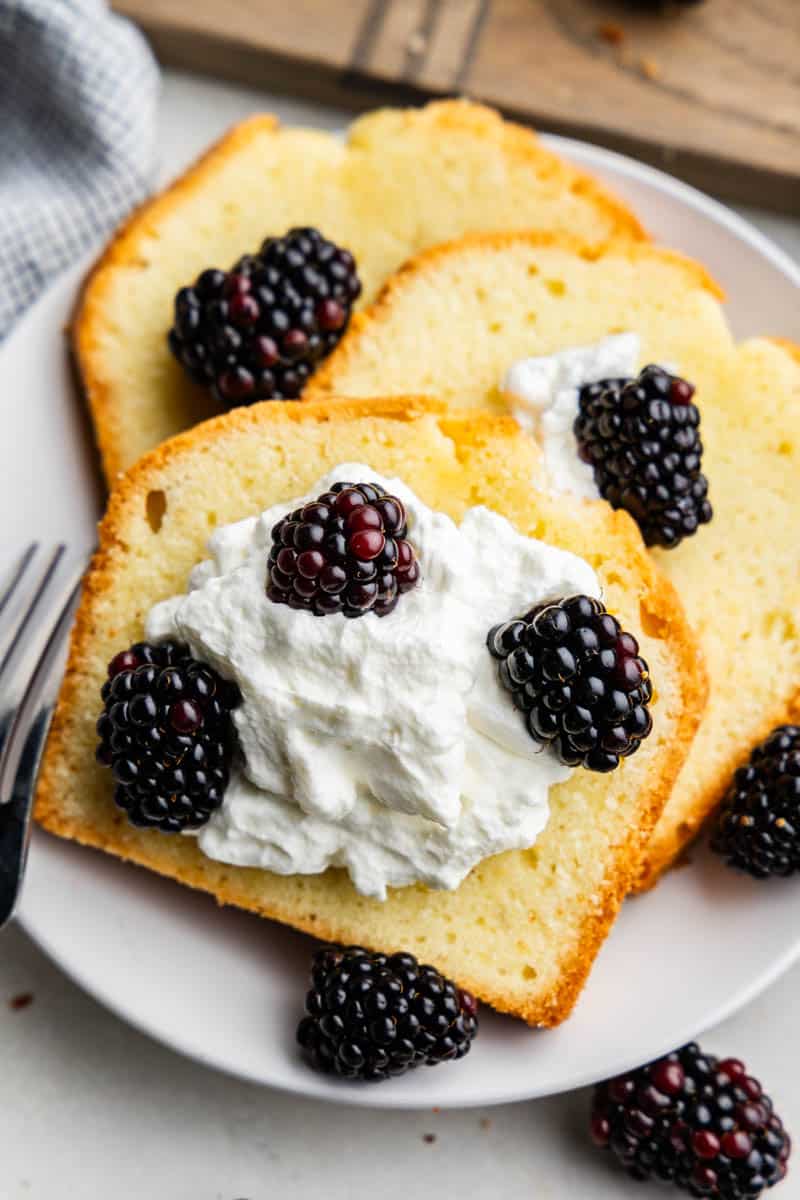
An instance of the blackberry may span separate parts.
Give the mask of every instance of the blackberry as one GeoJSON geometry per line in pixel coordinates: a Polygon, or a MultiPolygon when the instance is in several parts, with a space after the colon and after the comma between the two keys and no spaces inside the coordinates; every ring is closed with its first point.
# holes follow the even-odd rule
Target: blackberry
{"type": "Polygon", "coordinates": [[[228,271],[208,268],[199,275],[192,286],[181,288],[175,297],[173,326],[168,335],[169,349],[195,381],[209,388],[222,406],[231,407],[265,399],[296,399],[319,362],[333,350],[347,329],[353,303],[362,290],[353,256],[311,228],[293,228],[282,238],[267,237],[256,255],[245,255],[228,271]]]}
{"type": "Polygon", "coordinates": [[[723,1200],[753,1200],[786,1176],[791,1142],[767,1095],[738,1059],[729,1058],[719,1061],[692,1042],[679,1050],[634,1071],[599,1085],[595,1090],[591,1124],[592,1136],[599,1146],[610,1149],[633,1178],[643,1180],[654,1177],[674,1183],[694,1196],[723,1200]]]}
{"type": "Polygon", "coordinates": [[[378,1081],[402,1074],[422,1064],[433,1065],[465,1057],[478,1030],[477,1001],[431,966],[421,965],[411,953],[385,954],[371,953],[357,946],[343,949],[324,948],[315,955],[312,968],[312,987],[306,997],[306,1014],[298,1026],[297,1038],[311,1064],[320,1071],[350,1079],[378,1081]]]}
{"type": "Polygon", "coordinates": [[[376,483],[356,484],[340,482],[313,501],[279,521],[272,529],[273,542],[268,560],[267,596],[274,602],[311,610],[319,617],[339,612],[348,618],[359,617],[371,611],[381,618],[393,610],[400,594],[410,591],[420,580],[420,567],[412,544],[407,541],[407,517],[402,502],[376,483]]]}
{"type": "Polygon", "coordinates": [[[711,847],[732,866],[761,879],[771,876],[788,876],[800,870],[800,726],[788,725],[776,728],[767,739],[754,749],[747,764],[737,770],[722,806],[711,839],[711,847]]]}
{"type": "Polygon", "coordinates": [[[493,628],[487,637],[488,650],[499,662],[500,679],[523,714],[532,739],[551,746],[564,764],[605,772],[616,769],[621,758],[633,754],[653,727],[648,705],[653,693],[647,663],[640,657],[638,643],[596,599],[581,595],[537,606],[522,617],[493,628]]]}
{"type": "Polygon", "coordinates": [[[712,509],[707,497],[709,483],[701,471],[702,445],[699,433],[700,412],[692,401],[694,386],[654,365],[645,367],[635,380],[608,380],[583,386],[579,394],[579,410],[574,429],[581,458],[592,466],[598,491],[614,508],[626,509],[637,522],[647,544],[672,548],[712,518],[712,509]]]}
{"type": "Polygon", "coordinates": [[[208,665],[194,659],[186,646],[170,642],[154,645],[141,642],[117,654],[108,665],[108,678],[101,690],[104,708],[96,726],[100,741],[96,754],[99,763],[111,768],[116,784],[114,799],[135,826],[157,828],[170,834],[201,827],[222,803],[237,742],[231,712],[242,700],[237,686],[219,677],[208,665]]]}

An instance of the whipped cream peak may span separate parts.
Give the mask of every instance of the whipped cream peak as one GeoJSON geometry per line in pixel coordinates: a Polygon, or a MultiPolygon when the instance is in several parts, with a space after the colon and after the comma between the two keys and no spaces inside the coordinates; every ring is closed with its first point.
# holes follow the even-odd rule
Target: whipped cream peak
{"type": "Polygon", "coordinates": [[[500,388],[508,397],[512,414],[523,429],[537,438],[542,447],[548,484],[556,491],[593,499],[599,497],[591,465],[582,461],[578,453],[574,430],[575,420],[578,414],[579,392],[582,386],[611,378],[633,377],[637,372],[641,351],[641,340],[636,333],[626,332],[604,338],[594,344],[567,349],[547,356],[530,357],[514,363],[504,377],[500,388]]]}
{"type": "Polygon", "coordinates": [[[221,807],[197,836],[200,850],[216,860],[289,874],[318,873],[332,866],[345,868],[361,893],[383,898],[388,888],[419,882],[438,888],[455,888],[478,861],[503,850],[531,846],[548,819],[548,789],[571,773],[552,754],[537,747],[501,685],[485,644],[489,629],[543,601],[578,592],[600,596],[598,578],[587,563],[572,554],[518,534],[507,520],[482,506],[468,510],[460,525],[423,504],[399,479],[385,479],[364,464],[348,463],[336,467],[305,496],[216,531],[209,542],[210,558],[192,571],[188,593],[162,602],[151,611],[146,626],[148,639],[176,638],[241,688],[243,702],[234,714],[242,753],[221,807]],[[404,503],[423,578],[388,617],[319,616],[269,601],[264,588],[272,527],[280,518],[341,481],[379,483],[404,503]]]}

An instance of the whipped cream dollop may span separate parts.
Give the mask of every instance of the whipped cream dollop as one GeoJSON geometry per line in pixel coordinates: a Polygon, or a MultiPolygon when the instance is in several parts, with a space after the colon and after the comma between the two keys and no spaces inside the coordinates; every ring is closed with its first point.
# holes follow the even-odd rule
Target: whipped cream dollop
{"type": "Polygon", "coordinates": [[[425,505],[397,479],[385,479],[364,464],[343,464],[322,479],[305,498],[272,507],[263,514],[217,530],[209,542],[210,558],[193,570],[188,593],[157,604],[146,621],[148,639],[176,638],[241,688],[243,703],[234,713],[242,754],[220,808],[197,834],[200,850],[215,860],[287,874],[319,873],[332,866],[346,868],[359,892],[383,899],[387,888],[420,882],[435,888],[455,888],[477,862],[500,851],[531,846],[548,821],[548,789],[571,774],[550,751],[538,749],[499,680],[485,641],[490,628],[541,601],[578,593],[600,597],[599,581],[589,564],[574,555],[518,534],[507,520],[482,506],[468,510],[460,524],[425,505]],[[269,601],[264,591],[272,526],[287,513],[344,480],[356,483],[374,480],[403,501],[422,572],[420,585],[404,595],[389,617],[318,616],[269,601]]]}
{"type": "Polygon", "coordinates": [[[594,344],[569,349],[547,356],[532,357],[513,363],[500,384],[509,401],[512,414],[523,429],[534,436],[542,447],[548,484],[555,491],[593,499],[599,498],[592,467],[580,458],[574,431],[575,420],[578,414],[580,388],[586,384],[619,377],[631,377],[637,374],[642,342],[636,333],[627,332],[606,337],[594,344]]]}

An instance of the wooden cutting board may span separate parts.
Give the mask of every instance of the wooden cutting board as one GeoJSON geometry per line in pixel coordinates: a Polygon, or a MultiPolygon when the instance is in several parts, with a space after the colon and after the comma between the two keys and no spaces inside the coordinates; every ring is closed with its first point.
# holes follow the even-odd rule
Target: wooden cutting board
{"type": "Polygon", "coordinates": [[[695,7],[647,12],[642,0],[460,0],[115,0],[114,7],[142,25],[163,62],[358,109],[381,103],[416,101],[427,96],[462,93],[492,103],[508,114],[543,128],[600,142],[659,165],[698,185],[733,199],[800,215],[800,0],[708,0],[695,7]]]}

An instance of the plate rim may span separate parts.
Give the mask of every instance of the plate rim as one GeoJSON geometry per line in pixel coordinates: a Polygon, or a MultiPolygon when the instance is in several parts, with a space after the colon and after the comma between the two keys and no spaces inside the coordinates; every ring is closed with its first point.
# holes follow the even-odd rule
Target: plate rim
{"type": "MultiPolygon", "coordinates": [[[[474,1094],[442,1100],[433,1093],[423,1101],[414,1093],[407,1095],[398,1091],[368,1088],[308,1072],[308,1077],[267,1080],[257,1073],[234,1067],[221,1058],[177,1037],[171,1039],[136,1011],[126,1009],[104,985],[87,984],[80,971],[72,967],[61,951],[36,924],[19,913],[15,919],[38,948],[74,983],[124,1023],[171,1051],[227,1076],[260,1087],[268,1087],[289,1096],[296,1096],[358,1108],[406,1111],[424,1111],[434,1106],[455,1110],[464,1110],[537,1100],[570,1092],[595,1084],[601,1077],[590,1070],[578,1070],[567,1076],[557,1090],[520,1085],[512,1088],[493,1086],[480,1096],[474,1094]]],[[[799,932],[793,943],[766,969],[707,1014],[700,1023],[687,1022],[677,1036],[656,1042],[647,1059],[653,1059],[703,1035],[745,1007],[785,974],[800,958],[800,936],[799,932]]],[[[641,1055],[615,1060],[615,1069],[605,1078],[632,1070],[641,1065],[641,1055]]],[[[58,843],[58,838],[36,827],[33,840],[45,838],[58,843]]],[[[558,1030],[533,1030],[532,1034],[546,1036],[558,1030]]],[[[165,878],[159,882],[180,886],[176,881],[165,878]]],[[[93,848],[79,847],[84,852],[93,848]]]]}
{"type": "MultiPolygon", "coordinates": [[[[619,152],[589,142],[554,134],[540,134],[542,142],[556,152],[583,165],[595,166],[602,169],[603,165],[610,165],[621,174],[666,192],[726,229],[770,261],[792,283],[800,289],[800,264],[771,238],[760,230],[747,218],[737,213],[725,203],[662,169],[642,162],[619,152]]],[[[643,224],[647,231],[646,216],[643,224]]],[[[762,336],[756,333],[747,336],[762,336]]]]}
{"type": "MultiPolygon", "coordinates": [[[[169,1049],[224,1074],[291,1095],[334,1102],[348,1107],[414,1111],[430,1108],[436,1097],[421,1099],[414,1093],[365,1089],[351,1092],[344,1084],[314,1076],[272,1080],[230,1065],[223,1058],[165,1033],[133,1009],[127,1009],[114,991],[73,965],[59,944],[50,939],[47,929],[26,912],[24,896],[15,920],[30,938],[69,979],[125,1023],[169,1049]]],[[[721,202],[660,169],[592,143],[552,134],[541,134],[542,143],[580,166],[612,172],[649,186],[722,227],[752,249],[800,290],[800,265],[769,237],[721,202]]],[[[678,1039],[654,1047],[653,1057],[707,1031],[734,1014],[768,988],[800,958],[800,931],[794,942],[765,969],[698,1021],[689,1024],[678,1039]]],[[[448,1097],[443,1106],[454,1109],[471,1108],[530,1100],[569,1091],[594,1083],[597,1077],[591,1069],[569,1073],[555,1091],[550,1085],[538,1090],[534,1082],[508,1087],[493,1084],[482,1096],[448,1097]]],[[[42,309],[71,297],[76,284],[98,255],[95,246],[53,281],[22,316],[0,347],[0,355],[6,354],[17,338],[38,321],[42,309]]],[[[639,1056],[616,1062],[616,1071],[625,1071],[639,1065],[639,1056]]],[[[37,828],[34,841],[47,835],[37,828]]]]}

